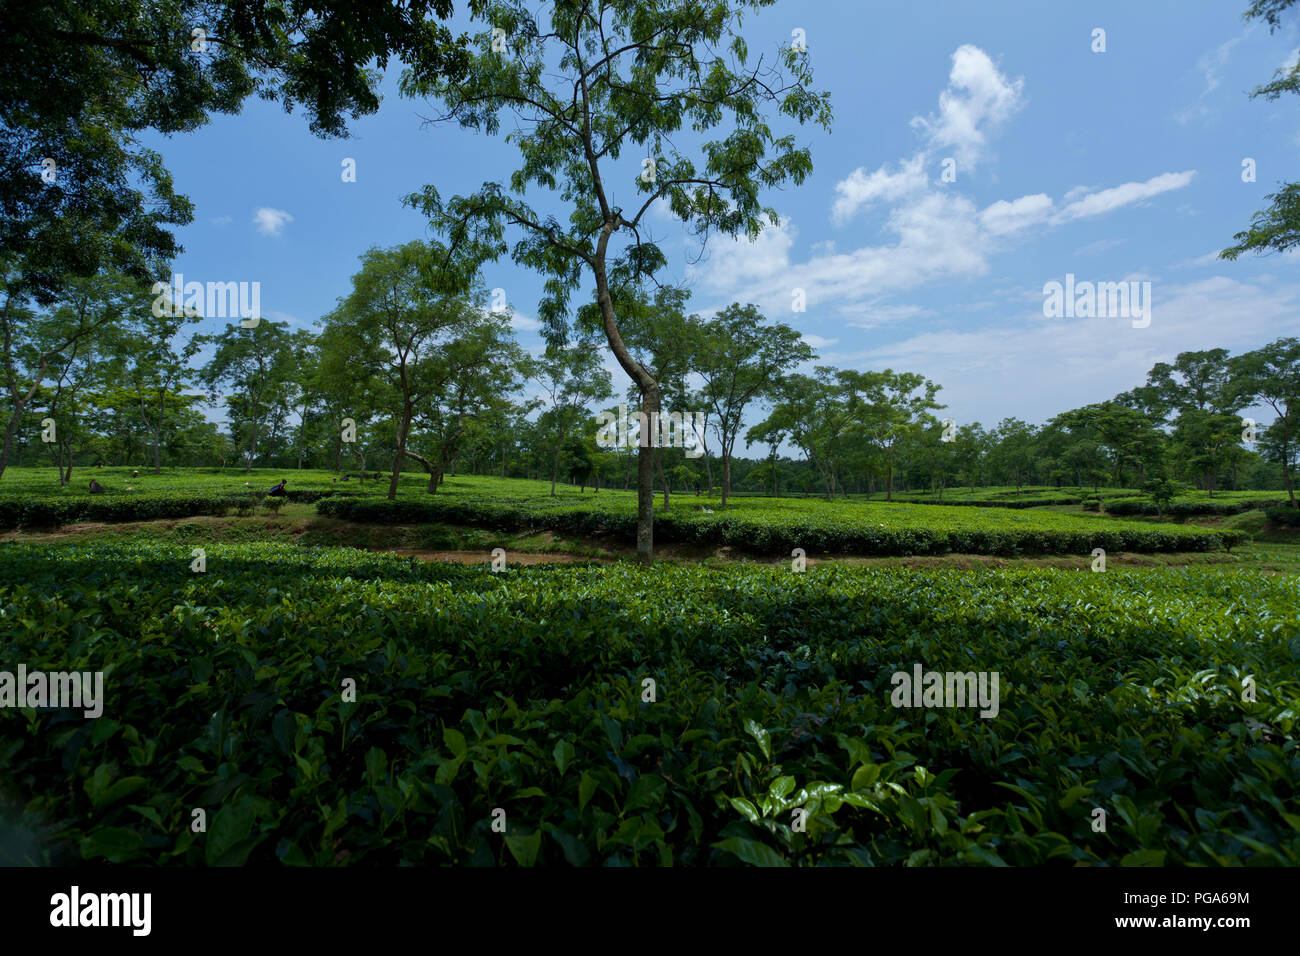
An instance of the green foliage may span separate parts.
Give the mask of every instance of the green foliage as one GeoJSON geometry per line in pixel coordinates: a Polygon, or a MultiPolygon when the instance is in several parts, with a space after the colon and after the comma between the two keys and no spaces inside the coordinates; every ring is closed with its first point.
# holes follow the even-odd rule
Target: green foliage
{"type": "MultiPolygon", "coordinates": [[[[792,549],[880,555],[967,553],[1007,555],[1088,554],[1094,547],[1139,552],[1210,551],[1235,545],[1243,536],[1232,531],[1111,520],[1045,511],[1025,512],[1001,505],[978,508],[878,501],[873,500],[735,499],[723,510],[685,499],[655,520],[656,538],[661,541],[734,546],[750,551],[788,555],[792,549]]],[[[382,500],[387,482],[339,484],[328,471],[294,471],[286,497],[291,502],[316,502],[318,514],[374,524],[454,523],[512,532],[547,530],[580,535],[607,535],[635,540],[636,493],[608,490],[583,496],[565,488],[551,498],[549,483],[479,477],[447,478],[431,496],[422,475],[403,475],[397,501],[382,500]]],[[[177,468],[136,478],[136,491],[124,489],[126,468],[96,470],[107,494],[90,496],[81,488],[57,488],[51,469],[9,469],[0,493],[0,527],[48,526],[78,521],[131,521],[222,513],[241,504],[251,515],[256,497],[284,473],[272,470],[209,472],[177,468]]],[[[1212,504],[1231,513],[1260,504],[1260,493],[1221,493],[1212,504]]],[[[1132,513],[1144,514],[1149,502],[1139,498],[1132,513]]]]}
{"type": "Polygon", "coordinates": [[[424,75],[454,75],[466,65],[463,50],[441,20],[452,15],[452,0],[413,0],[404,4],[315,3],[310,0],[145,3],[140,0],[100,0],[92,5],[69,0],[0,4],[0,62],[24,64],[0,75],[0,224],[0,256],[18,275],[22,286],[47,305],[72,276],[90,276],[104,266],[116,266],[141,281],[156,278],[157,260],[171,260],[181,250],[165,227],[193,221],[192,203],[174,193],[172,179],[158,152],[139,145],[146,130],[170,134],[201,128],[213,113],[236,114],[250,94],[305,107],[313,133],[346,136],[346,117],[373,113],[379,105],[378,80],[389,57],[418,60],[424,75]],[[54,182],[42,182],[43,159],[56,161],[54,182]]]}
{"type": "Polygon", "coordinates": [[[1107,513],[1118,516],[1155,515],[1165,514],[1176,518],[1212,515],[1233,515],[1256,509],[1269,507],[1285,499],[1282,494],[1253,491],[1217,493],[1212,499],[1203,493],[1168,499],[1164,505],[1150,496],[1141,496],[1106,498],[1104,506],[1107,513]]]}
{"type": "Polygon", "coordinates": [[[1300,528],[1300,510],[1284,503],[1268,508],[1265,512],[1270,523],[1280,526],[1300,528]]]}
{"type": "Polygon", "coordinates": [[[39,670],[104,670],[107,704],[98,720],[61,710],[0,710],[0,862],[79,866],[84,863],[354,865],[945,865],[1129,864],[1156,857],[1168,865],[1300,864],[1297,722],[1300,601],[1296,577],[1202,570],[966,572],[836,568],[540,567],[507,569],[429,564],[346,549],[302,549],[280,545],[212,545],[205,575],[191,572],[189,546],[0,546],[0,657],[39,670]],[[971,709],[893,709],[891,675],[920,662],[926,669],[999,672],[1000,715],[986,720],[971,709]],[[1091,832],[1094,806],[1111,814],[1106,833],[1091,832]],[[207,810],[207,833],[191,832],[192,809],[207,810]],[[495,807],[507,811],[505,836],[490,831],[495,807]],[[809,811],[806,833],[793,830],[794,807],[809,811]],[[1256,679],[1257,702],[1241,701],[1246,676],[1256,679]],[[357,681],[356,702],[340,699],[344,679],[357,681]],[[656,702],[642,700],[644,678],[656,680],[656,702]]]}
{"type": "MultiPolygon", "coordinates": [[[[733,546],[760,552],[788,554],[793,550],[883,555],[966,553],[983,554],[1088,554],[1094,547],[1141,552],[1218,550],[1241,540],[1236,532],[1143,523],[1126,523],[1052,512],[1023,513],[1000,508],[983,510],[877,502],[767,499],[738,501],[714,512],[695,504],[657,515],[654,530],[658,541],[733,546]]],[[[603,491],[599,496],[540,498],[532,482],[503,482],[490,479],[458,479],[447,483],[447,493],[383,502],[368,498],[321,500],[317,513],[368,523],[406,523],[439,522],[480,525],[510,532],[544,529],[574,534],[611,534],[624,540],[635,540],[635,498],[630,494],[603,491]]]]}
{"type": "MultiPolygon", "coordinates": [[[[131,478],[132,468],[118,467],[88,471],[105,486],[105,494],[91,496],[78,478],[75,487],[58,487],[54,469],[9,468],[0,486],[0,528],[48,527],[83,521],[122,522],[223,514],[233,508],[240,514],[252,514],[259,495],[285,474],[277,470],[234,471],[211,473],[196,469],[166,469],[159,475],[146,470],[131,478]]],[[[295,472],[290,483],[304,486],[287,490],[285,498],[294,503],[313,503],[325,497],[370,493],[371,485],[362,490],[352,483],[340,487],[329,472],[295,472]]]]}
{"type": "MultiPolygon", "coordinates": [[[[923,504],[939,504],[957,506],[996,507],[1019,509],[1058,505],[1075,505],[1097,500],[1099,495],[1090,489],[1063,487],[1062,488],[1025,486],[1019,490],[1008,486],[1002,487],[967,488],[944,488],[941,501],[936,491],[923,491],[895,492],[895,501],[923,504]]],[[[1132,492],[1111,490],[1109,494],[1131,494],[1132,492]]]]}
{"type": "Polygon", "coordinates": [[[233,507],[240,507],[243,502],[251,510],[253,502],[251,497],[219,495],[192,495],[158,492],[154,493],[125,493],[113,496],[0,499],[0,528],[49,527],[83,521],[121,522],[186,517],[198,515],[221,515],[233,507]]]}

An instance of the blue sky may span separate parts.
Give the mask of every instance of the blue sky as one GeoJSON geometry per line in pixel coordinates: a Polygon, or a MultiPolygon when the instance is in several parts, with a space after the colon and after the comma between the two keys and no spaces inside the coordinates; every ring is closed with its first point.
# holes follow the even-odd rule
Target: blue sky
{"type": "MultiPolygon", "coordinates": [[[[804,30],[818,88],[830,91],[836,118],[831,131],[806,130],[815,171],[803,185],[767,195],[783,221],[754,242],[713,240],[703,260],[663,215],[653,221],[675,276],[691,284],[691,309],[707,314],[733,301],[753,302],[803,333],[825,365],[920,372],[941,385],[946,417],[992,425],[1008,415],[1034,422],[1141,384],[1149,367],[1187,350],[1224,347],[1236,353],[1300,331],[1300,255],[1214,261],[1281,181],[1300,178],[1300,99],[1250,100],[1246,94],[1296,57],[1300,31],[1243,24],[1244,2],[1094,2],[1077,11],[1039,2],[781,2],[746,22],[750,52],[773,51],[797,28],[804,30]],[[1043,285],[1069,273],[1080,281],[1150,281],[1153,319],[1144,329],[1123,318],[1045,318],[1043,285]],[[1241,181],[1245,158],[1255,160],[1256,182],[1241,181]],[[791,310],[795,288],[805,290],[806,312],[791,310]],[[1105,29],[1106,52],[1092,52],[1096,28],[1105,29]],[[955,160],[955,182],[940,179],[947,158],[955,160]]],[[[349,140],[321,140],[309,134],[304,117],[259,101],[190,135],[156,140],[180,190],[196,202],[196,222],[178,232],[186,251],[174,265],[187,281],[259,281],[263,315],[309,329],[345,293],[364,250],[429,236],[424,219],[400,200],[432,181],[446,197],[510,175],[518,154],[502,139],[422,122],[434,108],[399,97],[392,69],[380,113],[355,123],[349,140]],[[343,159],[356,159],[357,182],[341,181],[343,159]]],[[[523,345],[540,347],[534,320],[541,279],[505,260],[485,269],[485,285],[506,289],[523,345]]],[[[619,391],[627,377],[609,361],[619,391]]]]}

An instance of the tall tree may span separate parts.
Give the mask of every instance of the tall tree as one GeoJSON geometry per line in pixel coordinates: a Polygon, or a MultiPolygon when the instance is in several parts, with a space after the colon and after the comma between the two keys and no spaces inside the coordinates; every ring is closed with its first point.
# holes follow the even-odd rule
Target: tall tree
{"type": "Polygon", "coordinates": [[[174,316],[169,309],[159,316],[149,309],[134,313],[130,322],[116,330],[111,339],[111,345],[120,362],[118,385],[112,392],[112,402],[131,409],[132,417],[142,425],[150,438],[155,475],[161,471],[162,450],[179,423],[178,412],[197,401],[185,392],[196,377],[191,363],[205,341],[198,335],[183,336],[184,326],[198,323],[202,317],[179,310],[174,316]]]}
{"type": "Polygon", "coordinates": [[[419,368],[428,398],[417,407],[413,422],[422,433],[420,444],[429,450],[428,457],[407,450],[405,454],[424,466],[429,477],[427,493],[435,493],[446,472],[455,462],[481,416],[488,417],[505,412],[509,405],[506,395],[522,385],[522,373],[531,367],[532,362],[515,341],[507,315],[481,310],[469,312],[467,324],[439,350],[437,357],[419,368]]]}
{"type": "Polygon", "coordinates": [[[324,422],[329,431],[330,451],[333,471],[341,470],[342,457],[345,451],[358,462],[361,484],[365,482],[367,449],[379,446],[374,425],[381,412],[383,383],[371,368],[355,360],[356,332],[345,323],[332,323],[325,326],[317,338],[317,359],[314,369],[317,379],[309,386],[321,402],[324,422]]]}
{"type": "Polygon", "coordinates": [[[884,460],[886,478],[887,500],[891,501],[898,448],[913,427],[926,422],[928,412],[946,407],[937,403],[935,396],[941,387],[915,373],[901,373],[886,368],[883,372],[851,372],[844,379],[854,393],[853,406],[856,418],[855,424],[879,450],[884,460]]]}
{"type": "Polygon", "coordinates": [[[0,453],[0,477],[4,474],[17,430],[29,405],[53,370],[68,351],[79,348],[84,341],[123,321],[131,309],[140,305],[143,298],[140,287],[120,275],[103,274],[75,281],[66,289],[62,305],[39,316],[31,311],[20,281],[5,283],[0,314],[5,383],[9,416],[0,453]]]}
{"type": "Polygon", "coordinates": [[[215,402],[221,395],[219,389],[224,385],[231,389],[225,395],[225,407],[229,415],[232,436],[242,447],[246,472],[251,471],[261,446],[264,458],[275,448],[271,442],[262,443],[263,435],[286,417],[290,384],[297,373],[286,339],[287,323],[262,319],[254,328],[245,328],[236,323],[217,335],[202,337],[202,343],[215,345],[213,356],[200,371],[200,379],[209,391],[211,401],[215,402]]]}
{"type": "Polygon", "coordinates": [[[395,500],[404,458],[410,457],[426,465],[436,490],[435,470],[426,457],[408,448],[412,424],[420,407],[435,397],[460,359],[447,360],[449,347],[459,339],[471,335],[484,322],[483,289],[472,289],[471,298],[456,293],[464,284],[444,270],[446,255],[440,247],[417,240],[389,249],[371,248],[363,258],[361,268],[352,278],[352,290],[325,319],[326,330],[347,331],[354,343],[354,361],[386,386],[382,402],[395,428],[395,454],[388,492],[389,500],[395,500]]]}
{"type": "MultiPolygon", "coordinates": [[[[670,286],[659,287],[651,298],[635,288],[616,287],[611,287],[611,295],[625,345],[634,358],[659,386],[661,408],[690,415],[694,408],[687,378],[699,348],[701,324],[697,316],[686,314],[686,304],[689,294],[685,288],[670,286]]],[[[654,445],[654,467],[660,478],[664,496],[664,511],[670,510],[670,483],[663,465],[664,455],[669,453],[661,439],[668,424],[661,415],[659,429],[650,422],[640,436],[654,445]]],[[[603,318],[599,303],[593,302],[579,309],[580,328],[601,332],[603,318]]],[[[640,404],[644,396],[634,382],[629,390],[629,398],[640,404]]],[[[695,430],[688,417],[682,429],[683,433],[695,430]]]]}
{"type": "Polygon", "coordinates": [[[1008,418],[999,423],[995,432],[996,442],[992,455],[994,461],[1004,475],[1010,476],[1019,491],[1026,478],[1032,474],[1034,462],[1035,428],[1019,419],[1008,418]]]}
{"type": "Polygon", "coordinates": [[[452,0],[409,0],[403,3],[325,2],[318,0],[173,0],[164,4],[137,0],[24,0],[0,4],[0,213],[0,261],[9,261],[23,289],[41,304],[50,304],[71,277],[88,277],[109,266],[145,282],[180,251],[167,227],[192,222],[192,204],[177,194],[159,153],[140,146],[142,132],[176,133],[197,130],[214,114],[236,113],[250,94],[305,107],[312,131],[322,136],[346,136],[346,120],[378,109],[380,71],[391,56],[420,64],[423,75],[457,76],[469,62],[462,44],[441,21],[452,14],[452,0]]]}
{"type": "Polygon", "coordinates": [[[613,393],[609,375],[600,362],[600,355],[591,341],[580,341],[571,346],[550,345],[537,366],[537,379],[547,398],[548,406],[543,413],[547,441],[552,452],[551,495],[555,495],[562,451],[576,428],[590,418],[587,409],[589,403],[603,401],[613,393]]]}
{"type": "Polygon", "coordinates": [[[1296,445],[1300,440],[1300,339],[1292,337],[1279,339],[1261,348],[1236,357],[1232,363],[1240,394],[1249,402],[1263,402],[1273,409],[1276,418],[1267,431],[1267,444],[1261,442],[1271,460],[1278,461],[1282,466],[1284,482],[1292,508],[1297,507],[1291,468],[1296,456],[1296,445]]]}
{"type": "Polygon", "coordinates": [[[732,303],[703,325],[692,369],[705,379],[701,394],[711,410],[722,460],[722,506],[725,507],[731,488],[731,461],[735,443],[743,423],[745,411],[755,400],[776,394],[782,377],[800,363],[814,359],[813,350],[803,341],[799,332],[783,324],[767,325],[757,306],[732,303]]]}
{"type": "MultiPolygon", "coordinates": [[[[654,274],[666,261],[660,249],[646,237],[646,215],[657,205],[685,223],[703,243],[711,233],[756,237],[765,221],[777,225],[776,210],[760,206],[759,190],[805,179],[811,169],[810,153],[790,135],[773,128],[766,113],[775,112],[796,123],[830,124],[829,97],[814,92],[807,53],[787,46],[779,55],[791,79],[760,57],[752,66],[740,28],[743,13],[771,5],[769,0],[559,0],[548,8],[548,20],[540,21],[525,0],[487,0],[479,11],[484,24],[467,76],[452,83],[416,65],[403,75],[402,92],[442,101],[446,119],[495,135],[505,117],[519,121],[509,136],[523,158],[508,187],[486,182],[476,194],[444,202],[432,185],[410,198],[448,238],[456,255],[475,265],[505,255],[548,276],[539,313],[549,338],[566,340],[569,297],[586,281],[593,281],[607,343],[619,364],[640,389],[646,418],[660,410],[660,386],[625,346],[611,291],[611,274],[625,275],[625,285],[654,274]],[[546,193],[567,211],[567,222],[538,212],[522,198],[530,185],[546,193]],[[510,248],[505,230],[522,230],[522,239],[510,248]]],[[[653,446],[641,447],[638,465],[638,557],[645,563],[653,560],[653,446]]]]}
{"type": "Polygon", "coordinates": [[[779,385],[769,417],[750,430],[754,438],[768,442],[790,442],[803,453],[807,462],[821,474],[826,498],[832,501],[837,487],[837,477],[847,451],[849,433],[854,417],[850,402],[851,386],[847,383],[854,373],[838,371],[830,367],[818,366],[812,376],[796,373],[786,376],[779,385]]]}

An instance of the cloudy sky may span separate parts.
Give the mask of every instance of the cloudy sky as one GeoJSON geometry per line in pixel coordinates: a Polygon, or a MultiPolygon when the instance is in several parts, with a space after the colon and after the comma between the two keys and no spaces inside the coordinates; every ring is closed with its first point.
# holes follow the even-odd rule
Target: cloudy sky
{"type": "MultiPolygon", "coordinates": [[[[1244,25],[1245,0],[1100,0],[1070,11],[1034,0],[781,3],[745,23],[751,52],[771,51],[802,29],[819,88],[829,91],[836,117],[831,131],[806,130],[815,170],[804,184],[767,195],[782,221],[754,242],[713,239],[703,254],[662,214],[653,224],[678,280],[690,284],[693,310],[708,314],[733,301],[752,302],[802,332],[823,365],[920,372],[940,384],[948,418],[991,425],[1010,415],[1034,422],[1141,384],[1149,367],[1185,351],[1223,346],[1236,353],[1300,331],[1300,256],[1215,260],[1281,181],[1300,178],[1300,99],[1250,100],[1247,93],[1297,57],[1300,31],[1244,25]],[[1081,282],[1151,282],[1152,322],[1143,329],[1124,318],[1045,318],[1043,285],[1071,273],[1081,282]],[[1244,161],[1253,159],[1255,182],[1242,181],[1244,161]],[[1098,30],[1104,30],[1105,52],[1094,52],[1098,30]],[[795,312],[797,289],[807,308],[795,312]]],[[[348,141],[311,137],[302,116],[258,102],[191,135],[157,141],[180,189],[197,203],[197,221],[179,233],[187,252],[175,264],[187,281],[261,281],[263,315],[308,328],[344,294],[364,250],[429,235],[424,220],[400,200],[430,182],[448,197],[509,176],[517,155],[505,141],[423,121],[433,108],[398,97],[393,70],[380,114],[355,123],[348,141]],[[340,170],[354,159],[357,181],[344,183],[340,170]]],[[[539,278],[503,260],[485,270],[486,286],[505,288],[523,344],[535,347],[539,278]]]]}

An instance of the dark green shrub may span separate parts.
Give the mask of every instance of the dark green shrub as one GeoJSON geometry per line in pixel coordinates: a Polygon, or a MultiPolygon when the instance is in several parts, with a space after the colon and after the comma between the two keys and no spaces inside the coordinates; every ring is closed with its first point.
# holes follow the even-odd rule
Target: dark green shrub
{"type": "Polygon", "coordinates": [[[1300,793],[1297,649],[1300,603],[1294,577],[1206,569],[925,571],[901,568],[810,567],[560,566],[509,569],[433,564],[344,549],[303,549],[288,545],[212,545],[206,574],[192,573],[189,545],[0,545],[0,658],[34,670],[104,670],[106,709],[96,720],[71,711],[0,709],[0,865],[741,865],[1300,865],[1293,809],[1300,793]],[[972,708],[895,709],[891,674],[923,668],[1000,673],[1000,714],[985,720],[972,708]],[[1106,832],[1092,832],[1095,806],[1116,808],[1106,832]],[[490,831],[493,808],[508,810],[508,836],[490,831]],[[191,808],[207,808],[207,833],[191,831],[191,808]],[[1262,674],[1252,703],[1242,701],[1245,676],[1262,674]],[[792,832],[792,808],[808,811],[807,833],[792,832]],[[356,680],[356,701],[342,700],[343,680],[356,680]],[[656,680],[657,701],[643,700],[645,678],[656,680]]]}
{"type": "Polygon", "coordinates": [[[1284,527],[1300,527],[1300,509],[1294,508],[1287,504],[1282,504],[1266,509],[1266,515],[1270,523],[1284,527]]]}

